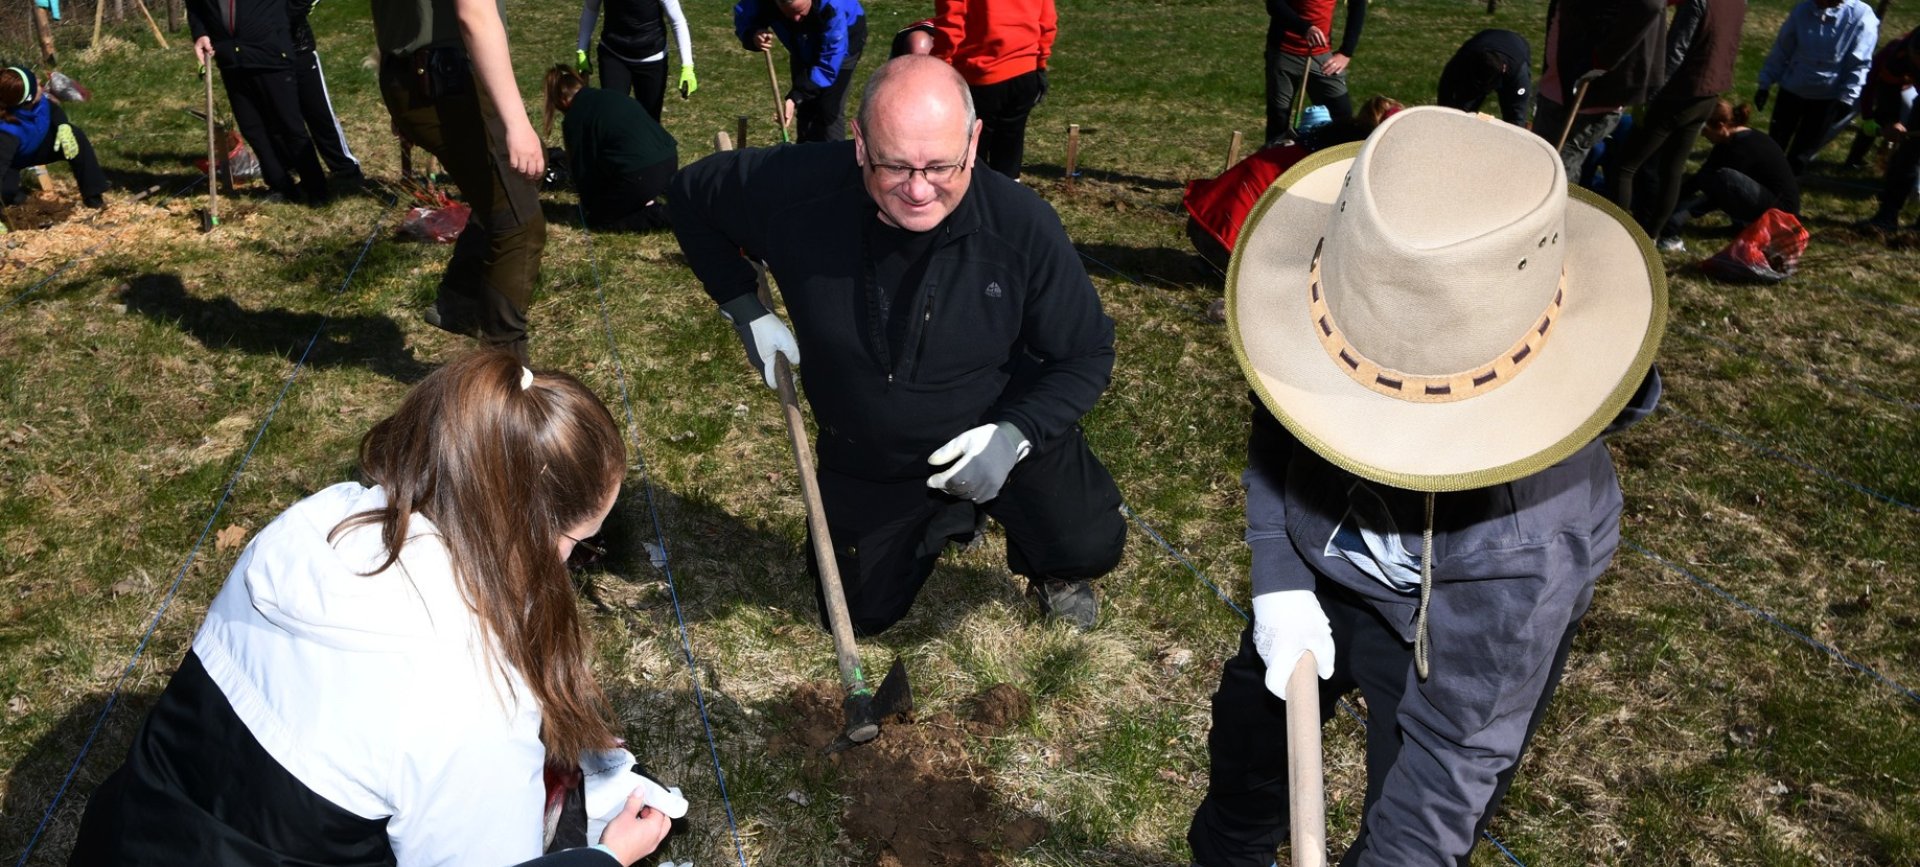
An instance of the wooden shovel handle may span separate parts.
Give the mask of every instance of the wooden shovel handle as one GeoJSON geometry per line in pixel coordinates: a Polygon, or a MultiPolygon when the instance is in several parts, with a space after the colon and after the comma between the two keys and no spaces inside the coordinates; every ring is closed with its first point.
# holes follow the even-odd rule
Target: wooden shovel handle
{"type": "Polygon", "coordinates": [[[1317,661],[1311,651],[1302,654],[1287,682],[1285,699],[1288,739],[1291,845],[1292,864],[1296,867],[1326,867],[1324,778],[1322,762],[1321,726],[1317,661]]]}

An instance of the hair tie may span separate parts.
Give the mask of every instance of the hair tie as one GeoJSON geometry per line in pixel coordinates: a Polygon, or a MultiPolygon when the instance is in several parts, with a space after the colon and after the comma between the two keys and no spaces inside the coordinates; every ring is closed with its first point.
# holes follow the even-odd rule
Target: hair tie
{"type": "Polygon", "coordinates": [[[534,372],[529,368],[523,366],[520,381],[520,387],[523,392],[532,386],[534,380],[534,372]]]}

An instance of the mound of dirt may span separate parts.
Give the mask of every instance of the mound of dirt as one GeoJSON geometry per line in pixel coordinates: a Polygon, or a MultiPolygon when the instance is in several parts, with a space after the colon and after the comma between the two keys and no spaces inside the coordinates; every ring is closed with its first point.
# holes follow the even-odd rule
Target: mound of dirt
{"type": "Polygon", "coordinates": [[[840,733],[843,722],[840,686],[829,681],[804,684],[784,706],[790,730],[770,744],[778,752],[799,755],[809,779],[832,776],[849,803],[842,822],[849,835],[865,845],[873,867],[995,867],[1003,863],[1003,854],[1031,847],[1051,831],[1045,819],[1014,814],[999,802],[990,773],[972,764],[964,748],[969,737],[1001,733],[1024,718],[1032,708],[1029,695],[1006,683],[991,688],[969,699],[970,719],[962,720],[945,711],[920,720],[906,714],[886,721],[875,741],[828,755],[824,752],[840,733]]]}
{"type": "Polygon", "coordinates": [[[4,207],[4,217],[6,224],[16,231],[43,230],[70,219],[75,212],[75,203],[50,193],[33,192],[22,204],[4,207]]]}

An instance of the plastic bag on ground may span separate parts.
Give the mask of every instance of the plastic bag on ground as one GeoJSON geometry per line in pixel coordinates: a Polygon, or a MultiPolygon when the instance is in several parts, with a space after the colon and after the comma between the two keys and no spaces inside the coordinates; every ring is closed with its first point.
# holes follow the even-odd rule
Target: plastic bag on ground
{"type": "Polygon", "coordinates": [[[1700,263],[1701,270],[1710,278],[1730,282],[1757,283],[1777,283],[1791,276],[1807,246],[1809,235],[1796,217],[1779,209],[1770,209],[1743,229],[1727,247],[1700,263]]]}
{"type": "Polygon", "coordinates": [[[456,240],[466,226],[470,212],[469,206],[461,202],[450,202],[442,206],[429,207],[417,205],[409,209],[400,226],[399,233],[402,238],[433,243],[450,243],[456,240]]]}
{"type": "MultiPolygon", "coordinates": [[[[224,130],[221,135],[227,153],[225,170],[232,182],[259,179],[261,175],[261,168],[258,158],[236,130],[224,130]]],[[[194,166],[203,173],[209,170],[207,158],[195,159],[194,166]]]]}

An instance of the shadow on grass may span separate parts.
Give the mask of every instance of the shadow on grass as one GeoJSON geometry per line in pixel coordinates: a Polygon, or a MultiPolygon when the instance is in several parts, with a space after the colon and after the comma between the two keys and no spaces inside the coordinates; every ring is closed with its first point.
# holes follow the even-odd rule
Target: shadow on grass
{"type": "MultiPolygon", "coordinates": [[[[1151,190],[1181,190],[1185,184],[1177,179],[1147,176],[1080,165],[1076,167],[1076,177],[1082,180],[1093,180],[1151,190]]],[[[1048,163],[1027,163],[1022,166],[1023,178],[1029,176],[1055,183],[1063,182],[1065,177],[1064,166],[1048,163]]]]}
{"type": "MultiPolygon", "coordinates": [[[[0,814],[0,851],[22,854],[46,815],[49,806],[94,728],[108,702],[107,693],[94,693],[78,700],[22,756],[5,776],[4,812],[0,814]]],[[[156,690],[121,694],[89,747],[84,761],[34,843],[30,858],[21,856],[21,864],[64,865],[90,793],[120,765],[133,738],[160,692],[156,690]]]]}
{"type": "Polygon", "coordinates": [[[298,361],[304,356],[307,364],[317,367],[359,366],[402,383],[413,383],[422,379],[431,368],[413,358],[400,328],[388,317],[367,315],[328,317],[320,313],[272,308],[251,311],[229,297],[202,299],[188,293],[177,274],[142,274],[127,279],[118,295],[127,308],[158,323],[175,325],[210,350],[234,350],[298,361]],[[309,354],[307,347],[317,331],[320,335],[309,354]]]}

